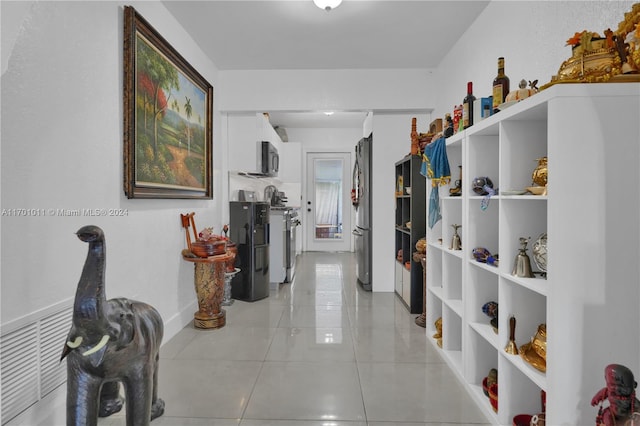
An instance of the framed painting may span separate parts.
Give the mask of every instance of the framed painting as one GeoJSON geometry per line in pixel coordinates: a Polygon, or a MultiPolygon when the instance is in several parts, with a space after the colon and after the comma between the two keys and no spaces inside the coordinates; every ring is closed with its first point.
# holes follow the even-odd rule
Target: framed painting
{"type": "Polygon", "coordinates": [[[212,199],[212,122],[213,88],[133,7],[126,6],[124,11],[124,192],[128,198],[167,198],[212,199]]]}

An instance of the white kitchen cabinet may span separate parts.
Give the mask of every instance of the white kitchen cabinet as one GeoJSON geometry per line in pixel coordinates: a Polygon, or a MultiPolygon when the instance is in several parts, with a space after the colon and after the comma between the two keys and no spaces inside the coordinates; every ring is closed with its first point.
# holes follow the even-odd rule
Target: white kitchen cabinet
{"type": "MultiPolygon", "coordinates": [[[[261,141],[270,141],[278,151],[279,157],[279,172],[276,180],[280,182],[295,183],[300,183],[302,175],[302,144],[294,142],[283,142],[271,125],[267,117],[260,113],[236,113],[227,115],[228,159],[228,169],[235,172],[248,172],[253,173],[261,171],[261,141]]],[[[298,199],[294,205],[299,205],[298,199]]],[[[299,190],[297,194],[299,199],[299,190]]]]}
{"type": "Polygon", "coordinates": [[[434,320],[443,317],[443,347],[440,352],[494,424],[511,425],[514,415],[540,413],[540,391],[546,391],[547,424],[560,425],[594,424],[598,409],[589,404],[594,394],[604,386],[604,367],[612,362],[628,366],[640,378],[640,172],[640,83],[604,83],[600,84],[567,84],[553,86],[447,139],[447,148],[454,181],[458,163],[463,165],[463,196],[451,199],[447,186],[440,189],[442,220],[427,232],[427,337],[434,343],[434,320]],[[473,176],[488,176],[501,191],[530,187],[537,158],[547,156],[549,172],[548,195],[499,195],[492,197],[487,210],[481,210],[482,197],[470,191],[473,176]],[[536,271],[531,246],[542,232],[548,232],[548,277],[518,278],[510,275],[519,246],[519,237],[531,237],[527,252],[536,271]],[[546,373],[535,369],[520,356],[507,354],[504,349],[509,341],[509,319],[513,314],[517,321],[515,338],[518,348],[530,341],[539,324],[547,324],[546,373]],[[482,390],[482,381],[492,367],[498,369],[498,412],[494,412],[482,390]],[[484,247],[501,258],[498,268],[477,262],[472,255],[473,247],[484,247]],[[499,302],[498,333],[494,332],[481,308],[488,301],[499,302]],[[462,251],[455,252],[449,249],[454,223],[461,224],[462,251]]]}
{"type": "MultiPolygon", "coordinates": [[[[284,142],[279,150],[280,162],[280,170],[278,177],[282,182],[298,183],[302,182],[302,167],[303,161],[302,144],[298,142],[284,142]]],[[[300,200],[294,200],[290,197],[290,202],[295,205],[300,205],[300,200]]]]}
{"type": "Polygon", "coordinates": [[[261,141],[268,141],[272,143],[278,151],[282,150],[283,143],[278,135],[270,124],[267,117],[260,113],[236,113],[227,115],[228,158],[229,164],[228,169],[247,172],[261,172],[261,141]]]}

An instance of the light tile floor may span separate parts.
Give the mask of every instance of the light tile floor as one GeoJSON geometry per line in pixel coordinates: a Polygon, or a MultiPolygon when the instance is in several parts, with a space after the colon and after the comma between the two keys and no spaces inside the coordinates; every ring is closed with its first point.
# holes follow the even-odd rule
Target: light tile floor
{"type": "MultiPolygon", "coordinates": [[[[251,303],[239,301],[226,307],[227,325],[219,330],[199,330],[190,325],[164,344],[161,350],[159,393],[166,403],[165,415],[153,421],[154,426],[355,426],[481,425],[489,424],[425,335],[425,329],[417,326],[412,315],[393,293],[367,293],[356,284],[354,255],[349,253],[305,253],[298,258],[296,278],[292,284],[272,285],[269,298],[251,303]]],[[[65,424],[65,385],[12,421],[7,425],[52,426],[65,424]]],[[[124,410],[120,413],[99,421],[100,426],[125,426],[124,410]]]]}

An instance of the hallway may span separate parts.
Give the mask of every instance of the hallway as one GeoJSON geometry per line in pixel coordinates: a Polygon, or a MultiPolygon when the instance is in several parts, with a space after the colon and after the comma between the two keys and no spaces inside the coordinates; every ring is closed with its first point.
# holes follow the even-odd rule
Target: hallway
{"type": "MultiPolygon", "coordinates": [[[[414,323],[414,318],[393,293],[367,293],[356,285],[353,253],[307,253],[298,257],[295,282],[272,287],[268,298],[252,303],[237,301],[226,307],[227,325],[219,330],[198,330],[189,325],[161,347],[159,396],[167,402],[165,414],[151,423],[155,426],[259,426],[401,426],[469,424],[487,424],[486,420],[425,335],[425,330],[414,323]]],[[[9,425],[65,425],[65,385],[12,421],[9,425]]],[[[109,418],[99,420],[99,425],[125,425],[124,411],[109,418]]]]}

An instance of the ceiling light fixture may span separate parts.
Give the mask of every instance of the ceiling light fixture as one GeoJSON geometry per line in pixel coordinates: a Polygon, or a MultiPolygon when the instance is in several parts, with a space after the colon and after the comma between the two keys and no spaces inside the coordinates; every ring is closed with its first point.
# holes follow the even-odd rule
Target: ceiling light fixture
{"type": "Polygon", "coordinates": [[[314,4],[318,7],[327,11],[329,11],[339,6],[342,2],[342,0],[313,0],[314,4]]]}
{"type": "Polygon", "coordinates": [[[332,111],[327,111],[323,113],[327,116],[331,116],[335,113],[332,111]]]}

